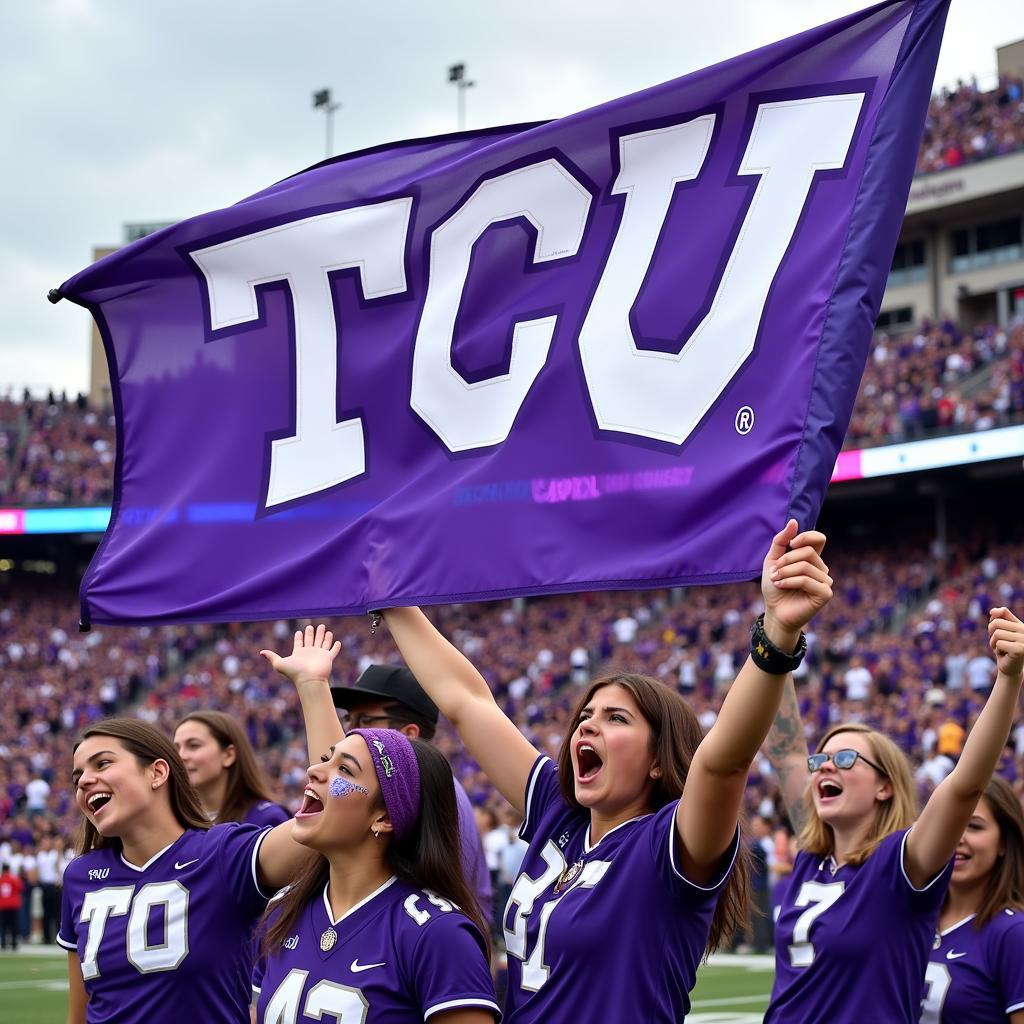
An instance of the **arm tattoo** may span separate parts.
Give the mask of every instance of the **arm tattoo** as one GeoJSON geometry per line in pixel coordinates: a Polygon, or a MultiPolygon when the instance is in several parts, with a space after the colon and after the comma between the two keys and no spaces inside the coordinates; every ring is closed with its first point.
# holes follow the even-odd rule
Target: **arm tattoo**
{"type": "Polygon", "coordinates": [[[780,707],[763,747],[764,752],[776,773],[790,823],[798,835],[807,821],[807,812],[804,803],[804,792],[807,781],[805,762],[808,750],[793,681],[790,677],[785,683],[780,707]]]}
{"type": "Polygon", "coordinates": [[[765,753],[774,766],[776,762],[791,756],[806,757],[808,752],[794,685],[788,678],[784,687],[779,709],[775,717],[764,746],[765,753]]]}

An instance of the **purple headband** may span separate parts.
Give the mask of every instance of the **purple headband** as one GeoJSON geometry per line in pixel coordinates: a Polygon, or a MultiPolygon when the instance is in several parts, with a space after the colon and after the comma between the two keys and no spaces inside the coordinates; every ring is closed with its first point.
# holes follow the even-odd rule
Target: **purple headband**
{"type": "Polygon", "coordinates": [[[347,735],[360,735],[368,746],[379,783],[386,810],[391,820],[396,839],[401,840],[412,831],[416,823],[419,809],[420,785],[419,767],[414,749],[409,739],[400,731],[389,729],[356,728],[349,731],[347,735]]]}

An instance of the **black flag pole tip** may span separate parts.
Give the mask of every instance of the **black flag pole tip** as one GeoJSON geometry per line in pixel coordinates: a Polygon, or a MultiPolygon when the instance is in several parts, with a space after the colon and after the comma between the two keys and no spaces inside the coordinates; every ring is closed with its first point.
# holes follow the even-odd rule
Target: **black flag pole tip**
{"type": "Polygon", "coordinates": [[[48,290],[47,297],[50,303],[55,304],[62,300],[64,297],[63,293],[58,289],[55,288],[48,290]]]}
{"type": "Polygon", "coordinates": [[[78,628],[80,633],[89,633],[91,630],[91,623],[84,620],[80,620],[78,628]]]}

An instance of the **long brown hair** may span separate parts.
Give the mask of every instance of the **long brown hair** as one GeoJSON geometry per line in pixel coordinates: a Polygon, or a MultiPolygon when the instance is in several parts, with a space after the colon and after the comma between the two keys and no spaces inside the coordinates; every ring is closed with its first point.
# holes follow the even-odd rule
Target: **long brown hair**
{"type": "Polygon", "coordinates": [[[223,803],[216,816],[216,822],[242,822],[251,808],[260,801],[273,801],[270,787],[257,760],[255,752],[241,724],[232,716],[222,712],[210,710],[197,710],[185,716],[175,727],[175,733],[186,722],[195,721],[205,726],[222,751],[233,745],[235,751],[235,762],[224,769],[228,776],[223,803]]]}
{"type": "MultiPolygon", "coordinates": [[[[694,712],[680,695],[655,679],[634,673],[618,673],[596,679],[579,701],[570,720],[570,729],[563,740],[558,757],[559,782],[562,795],[567,804],[581,811],[586,811],[576,800],[571,755],[572,738],[581,713],[599,689],[615,683],[631,693],[650,729],[650,750],[661,771],[660,777],[651,781],[650,808],[655,811],[682,796],[693,755],[704,737],[704,732],[694,712]]],[[[751,914],[750,855],[742,836],[735,864],[716,906],[706,947],[709,953],[732,939],[738,929],[744,927],[751,914]]]]}
{"type": "MultiPolygon", "coordinates": [[[[166,787],[171,809],[178,823],[185,829],[209,830],[210,823],[202,808],[198,795],[189,781],[186,769],[174,746],[163,733],[146,723],[131,718],[111,718],[91,724],[80,733],[73,746],[73,754],[86,739],[95,736],[104,736],[118,740],[121,746],[135,758],[141,768],[146,768],[157,760],[164,760],[170,766],[166,787]]],[[[121,838],[102,836],[84,814],[74,846],[78,855],[97,849],[122,847],[121,838]]]]}
{"type": "Polygon", "coordinates": [[[1010,785],[1002,777],[995,776],[990,781],[982,797],[991,811],[998,827],[1004,851],[988,876],[982,898],[973,921],[974,929],[980,929],[1004,908],[1024,912],[1024,812],[1010,785]]]}
{"type": "MultiPolygon", "coordinates": [[[[909,828],[918,816],[919,806],[915,785],[908,760],[900,748],[885,735],[861,723],[847,723],[835,726],[826,732],[817,745],[816,751],[821,752],[828,741],[839,733],[856,733],[864,736],[872,753],[872,758],[882,769],[892,788],[892,795],[877,805],[874,819],[862,843],[846,854],[845,864],[861,865],[888,835],[909,828]]],[[[799,849],[821,857],[834,855],[835,839],[833,829],[821,819],[814,805],[811,787],[809,785],[804,797],[808,812],[807,821],[798,838],[799,849]]]]}
{"type": "MultiPolygon", "coordinates": [[[[440,752],[424,741],[411,739],[420,773],[420,799],[416,825],[404,839],[383,838],[385,863],[398,879],[417,889],[426,889],[457,905],[478,930],[482,948],[490,957],[489,933],[475,896],[463,874],[457,805],[451,766],[440,752]]],[[[303,870],[281,898],[270,905],[262,923],[264,929],[263,952],[271,955],[293,931],[304,908],[325,886],[329,877],[329,862],[322,856],[316,858],[303,870]]],[[[384,809],[383,797],[378,793],[378,809],[384,809]]]]}

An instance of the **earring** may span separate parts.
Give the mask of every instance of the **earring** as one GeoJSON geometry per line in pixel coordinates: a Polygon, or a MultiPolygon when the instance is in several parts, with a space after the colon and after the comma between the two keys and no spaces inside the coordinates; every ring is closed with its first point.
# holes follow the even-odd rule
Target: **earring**
{"type": "Polygon", "coordinates": [[[375,839],[379,841],[380,835],[380,834],[378,830],[372,829],[372,833],[375,839]]]}

